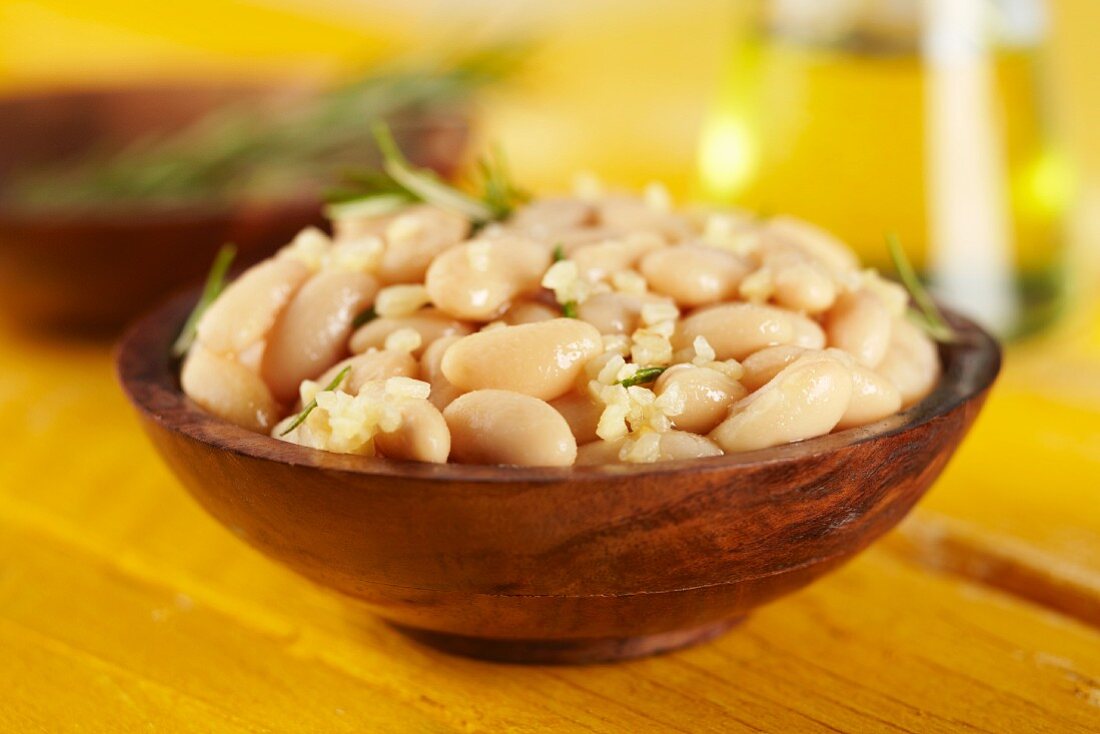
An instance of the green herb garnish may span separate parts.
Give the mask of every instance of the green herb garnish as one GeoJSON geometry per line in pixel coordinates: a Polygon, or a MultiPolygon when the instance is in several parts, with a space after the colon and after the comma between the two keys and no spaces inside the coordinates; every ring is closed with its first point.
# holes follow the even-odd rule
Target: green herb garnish
{"type": "Polygon", "coordinates": [[[377,313],[374,307],[371,306],[357,314],[352,321],[352,325],[353,329],[357,329],[367,323],[377,318],[377,313]]]}
{"type": "Polygon", "coordinates": [[[643,367],[629,377],[619,381],[618,384],[625,387],[647,384],[656,380],[668,367],[643,367]]]}
{"type": "Polygon", "coordinates": [[[236,247],[231,244],[226,244],[219,251],[215,257],[208,275],[198,302],[188,317],[179,335],[171,347],[171,355],[178,359],[186,355],[195,340],[198,325],[204,313],[223,291],[226,285],[226,277],[237,252],[236,247]]]}
{"type": "MultiPolygon", "coordinates": [[[[303,409],[289,426],[278,435],[281,437],[285,436],[303,423],[308,417],[313,410],[317,408],[316,395],[303,409]]],[[[341,370],[338,374],[321,392],[327,392],[336,390],[348,375],[352,369],[350,364],[341,370]]]]}
{"type": "Polygon", "coordinates": [[[562,304],[561,303],[562,313],[565,318],[570,318],[574,319],[578,318],[578,303],[574,300],[569,300],[562,304]]]}
{"type": "Polygon", "coordinates": [[[480,177],[476,196],[450,185],[431,170],[413,166],[404,156],[385,122],[378,119],[372,126],[372,132],[382,156],[382,171],[351,172],[345,176],[345,188],[332,193],[329,216],[351,213],[384,213],[412,202],[422,202],[457,213],[471,221],[475,232],[489,223],[507,219],[518,205],[529,198],[511,182],[503,157],[500,153],[478,160],[477,171],[480,177]]]}
{"type": "Polygon", "coordinates": [[[566,259],[566,254],[563,245],[559,243],[554,247],[553,252],[552,258],[554,263],[560,262],[566,259]]]}
{"type": "Polygon", "coordinates": [[[376,119],[420,118],[449,113],[467,104],[481,89],[506,79],[520,66],[528,51],[524,43],[493,45],[433,62],[403,58],[319,93],[274,99],[269,96],[241,95],[180,130],[139,138],[120,151],[94,147],[84,156],[61,165],[25,170],[5,185],[5,197],[23,205],[43,208],[80,207],[136,203],[174,205],[183,203],[232,201],[242,197],[284,196],[323,187],[331,181],[332,172],[350,160],[370,166],[376,157],[369,141],[368,121],[376,119]]]}
{"type": "Polygon", "coordinates": [[[923,328],[932,338],[939,342],[951,342],[957,340],[957,334],[945,318],[919,279],[903,248],[899,237],[894,233],[890,233],[886,235],[887,246],[894,266],[902,283],[905,287],[919,310],[910,309],[910,318],[923,328]]]}

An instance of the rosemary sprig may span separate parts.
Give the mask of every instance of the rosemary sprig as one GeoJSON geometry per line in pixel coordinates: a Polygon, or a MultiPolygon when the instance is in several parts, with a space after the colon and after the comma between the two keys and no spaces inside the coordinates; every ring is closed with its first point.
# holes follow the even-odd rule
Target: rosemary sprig
{"type": "Polygon", "coordinates": [[[223,291],[226,285],[226,277],[237,252],[236,247],[232,244],[226,244],[219,251],[215,257],[205,283],[199,300],[187,319],[171,349],[172,357],[179,359],[186,355],[195,339],[198,325],[204,313],[223,291]]]}
{"type": "MultiPolygon", "coordinates": [[[[298,427],[306,420],[313,410],[317,408],[316,395],[303,409],[289,426],[278,435],[281,437],[285,436],[298,427]]],[[[351,364],[342,369],[332,381],[319,392],[327,392],[336,390],[342,383],[351,371],[351,364]]]]}
{"type": "Polygon", "coordinates": [[[629,377],[619,381],[618,384],[627,387],[646,384],[654,382],[668,367],[643,367],[629,377]]]}
{"type": "Polygon", "coordinates": [[[566,254],[563,245],[560,243],[555,246],[553,250],[552,261],[555,263],[560,262],[566,259],[566,254]]]}
{"type": "Polygon", "coordinates": [[[404,156],[385,122],[378,119],[372,126],[372,132],[382,156],[382,171],[353,172],[345,176],[345,187],[330,194],[329,216],[343,216],[349,213],[384,213],[411,202],[423,202],[458,213],[471,221],[475,232],[489,223],[508,219],[518,204],[528,200],[529,196],[512,183],[502,155],[498,152],[480,159],[476,168],[480,179],[476,195],[469,194],[447,183],[433,171],[413,166],[404,156]]]}
{"type": "Polygon", "coordinates": [[[906,288],[919,310],[910,309],[910,318],[922,327],[934,339],[939,342],[951,342],[957,340],[957,334],[945,318],[919,279],[902,246],[900,239],[896,233],[887,233],[886,238],[887,247],[894,266],[902,283],[906,288]]]}

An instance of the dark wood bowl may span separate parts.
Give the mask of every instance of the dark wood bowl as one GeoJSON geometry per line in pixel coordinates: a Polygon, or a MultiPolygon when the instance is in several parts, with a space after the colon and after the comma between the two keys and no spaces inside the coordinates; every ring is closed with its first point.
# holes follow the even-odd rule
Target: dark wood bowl
{"type": "MultiPolygon", "coordinates": [[[[73,331],[113,332],[164,298],[165,294],[203,277],[220,245],[230,241],[237,245],[239,266],[264,259],[306,225],[325,226],[315,185],[297,194],[271,200],[245,200],[173,205],[122,205],[96,209],[30,208],[18,206],[4,197],[3,188],[22,170],[74,160],[91,149],[112,149],[151,133],[175,131],[222,105],[247,99],[277,105],[308,97],[309,89],[300,87],[154,87],[64,92],[0,99],[0,310],[15,323],[73,331]]],[[[457,113],[401,120],[394,131],[412,159],[446,174],[453,173],[464,149],[468,130],[464,116],[457,113]]]]}
{"type": "Polygon", "coordinates": [[[120,380],[157,449],[198,501],[218,520],[263,552],[314,581],[365,602],[375,612],[420,640],[447,650],[491,659],[532,662],[587,662],[632,657],[676,648],[712,637],[760,605],[799,588],[847,560],[894,526],[937,478],[974,420],[1001,365],[996,341],[969,320],[951,315],[962,340],[942,349],[945,375],[933,394],[912,409],[872,425],[781,447],[696,461],[565,469],[416,464],[329,453],[292,445],[233,426],[202,411],[182,395],[168,349],[194,298],[176,298],[135,325],[122,340],[117,357],[120,380]]]}

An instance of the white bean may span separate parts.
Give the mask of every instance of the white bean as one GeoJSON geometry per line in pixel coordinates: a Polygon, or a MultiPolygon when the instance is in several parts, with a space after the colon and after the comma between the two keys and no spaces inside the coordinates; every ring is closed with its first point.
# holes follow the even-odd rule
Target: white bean
{"type": "Polygon", "coordinates": [[[750,392],[754,392],[771,380],[784,368],[808,352],[807,348],[791,345],[780,345],[766,348],[752,354],[742,362],[743,373],[740,382],[750,392]]]}
{"type": "Polygon", "coordinates": [[[765,224],[764,233],[766,238],[775,238],[793,245],[823,264],[837,278],[859,269],[859,261],[853,251],[831,234],[816,226],[792,217],[782,216],[771,219],[765,224]]]}
{"type": "Polygon", "coordinates": [[[456,318],[480,321],[490,321],[502,312],[509,302],[518,296],[538,290],[542,276],[550,264],[551,254],[547,247],[517,236],[478,240],[451,248],[437,257],[428,269],[425,284],[434,304],[440,309],[456,318]]]}
{"type": "Polygon", "coordinates": [[[891,330],[891,317],[885,305],[879,297],[866,290],[844,294],[826,316],[825,329],[829,345],[844,350],[865,366],[873,368],[881,363],[890,344],[891,330]]]}
{"type": "Polygon", "coordinates": [[[594,294],[578,306],[577,313],[578,318],[595,326],[601,334],[631,334],[639,325],[642,307],[648,303],[662,303],[665,299],[650,295],[637,295],[613,292],[594,294]]]}
{"type": "Polygon", "coordinates": [[[865,425],[882,419],[898,412],[901,407],[902,400],[900,392],[890,381],[868,368],[853,362],[850,366],[852,378],[852,392],[848,407],[837,426],[839,430],[865,425]]]}
{"type": "Polygon", "coordinates": [[[726,300],[735,295],[741,281],[750,271],[750,267],[742,258],[728,251],[694,245],[681,245],[656,250],[645,255],[640,264],[640,269],[653,291],[671,297],[681,306],[693,307],[711,304],[726,300]]]}
{"type": "Polygon", "coordinates": [[[560,317],[561,313],[560,308],[554,308],[544,303],[529,300],[513,303],[501,317],[502,322],[511,325],[544,321],[560,317]]]}
{"type": "Polygon", "coordinates": [[[445,463],[450,453],[451,447],[450,431],[442,413],[430,401],[419,399],[410,399],[400,407],[402,421],[397,430],[391,433],[381,433],[375,437],[374,442],[379,453],[387,458],[405,461],[414,461],[432,463],[445,463]]]}
{"type": "Polygon", "coordinates": [[[469,233],[470,225],[466,217],[425,205],[411,207],[391,219],[384,229],[385,248],[376,272],[377,277],[384,284],[421,282],[430,264],[439,254],[463,241],[469,233]]]}
{"type": "MultiPolygon", "coordinates": [[[[672,430],[660,434],[659,453],[658,461],[676,461],[719,456],[724,453],[719,446],[707,437],[680,430],[672,430]]],[[[612,441],[596,441],[582,445],[578,449],[576,465],[601,465],[622,463],[619,455],[626,439],[617,439],[612,441]]]]}
{"type": "Polygon", "coordinates": [[[696,337],[703,335],[714,349],[718,360],[735,359],[740,360],[755,352],[770,346],[792,344],[812,349],[822,349],[825,343],[824,331],[814,322],[803,316],[773,306],[742,303],[732,303],[713,306],[699,310],[679,322],[672,340],[675,350],[691,347],[696,337]]]}
{"type": "Polygon", "coordinates": [[[578,247],[569,253],[569,259],[576,263],[580,275],[588,280],[595,281],[603,280],[613,273],[633,268],[643,256],[655,250],[663,249],[667,246],[665,240],[658,235],[643,232],[617,239],[603,241],[578,247]]]}
{"type": "Polygon", "coordinates": [[[181,387],[186,395],[205,410],[234,424],[253,431],[268,433],[278,419],[279,407],[259,375],[229,357],[216,354],[199,342],[192,346],[182,367],[181,376],[181,387]]]}
{"type": "Polygon", "coordinates": [[[746,395],[747,391],[739,382],[714,369],[685,364],[672,366],[660,376],[654,386],[654,391],[659,397],[670,389],[677,389],[684,400],[684,407],[680,414],[671,419],[676,428],[695,434],[706,434],[725,419],[732,404],[746,395]]]}
{"type": "Polygon", "coordinates": [[[817,314],[828,310],[837,299],[837,285],[826,267],[796,247],[782,243],[770,243],[765,249],[763,260],[772,277],[772,300],[782,307],[810,314],[817,314]]]}
{"type": "Polygon", "coordinates": [[[318,273],[302,286],[274,324],[269,334],[261,365],[261,374],[276,398],[283,402],[291,402],[297,394],[301,382],[318,376],[345,355],[353,318],[372,301],[378,288],[375,278],[361,273],[332,271],[318,273]]]}
{"type": "Polygon", "coordinates": [[[373,319],[359,328],[351,337],[350,348],[353,353],[361,353],[373,348],[382,350],[389,335],[401,329],[411,328],[421,335],[421,346],[412,353],[416,356],[422,355],[425,349],[436,340],[450,336],[463,336],[471,333],[473,329],[470,325],[454,319],[436,308],[425,308],[412,315],[400,317],[381,317],[373,319]]]}
{"type": "Polygon", "coordinates": [[[874,370],[896,386],[900,392],[903,407],[908,407],[918,402],[930,393],[938,382],[941,370],[937,346],[920,328],[903,317],[893,320],[890,343],[885,356],[874,370]]]}
{"type": "Polygon", "coordinates": [[[802,440],[826,434],[835,428],[847,409],[852,391],[851,373],[839,360],[822,355],[799,359],[780,372],[773,380],[732,407],[728,418],[711,433],[709,437],[727,452],[748,451],[802,440]]]}
{"type": "Polygon", "coordinates": [[[456,398],[464,392],[449,382],[442,372],[441,365],[443,356],[448,348],[463,337],[455,335],[441,338],[435,341],[425,349],[420,361],[420,377],[431,384],[431,391],[428,399],[438,408],[442,410],[456,398]]]}
{"type": "Polygon", "coordinates": [[[597,440],[596,431],[604,406],[596,401],[588,394],[587,390],[582,388],[568,393],[550,402],[551,406],[561,414],[568,424],[579,445],[597,440]]]}
{"type": "Polygon", "coordinates": [[[288,259],[270,259],[252,267],[233,281],[209,307],[198,324],[197,340],[213,352],[224,355],[241,354],[265,339],[280,314],[311,273],[302,263],[288,259]]]}
{"type": "Polygon", "coordinates": [[[444,410],[443,414],[451,433],[452,459],[458,463],[477,464],[500,464],[530,466],[567,466],[573,464],[577,454],[576,442],[565,419],[546,402],[528,395],[502,390],[478,390],[459,397],[444,410]]]}
{"type": "Polygon", "coordinates": [[[353,395],[357,395],[362,386],[369,382],[382,381],[390,377],[400,376],[414,378],[419,377],[419,367],[417,362],[409,353],[392,350],[380,350],[368,352],[351,357],[336,364],[315,380],[323,387],[331,383],[345,367],[351,367],[351,371],[338,387],[340,391],[353,395]]]}
{"type": "Polygon", "coordinates": [[[453,385],[468,391],[491,388],[522,393],[546,400],[557,398],[572,389],[586,362],[602,352],[602,339],[595,327],[577,319],[560,318],[548,321],[497,328],[463,337],[444,352],[441,364],[442,372],[453,385]]]}

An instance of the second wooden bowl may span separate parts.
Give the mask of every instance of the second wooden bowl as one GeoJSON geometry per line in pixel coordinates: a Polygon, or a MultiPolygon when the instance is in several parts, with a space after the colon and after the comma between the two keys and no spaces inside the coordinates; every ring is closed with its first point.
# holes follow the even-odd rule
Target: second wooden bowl
{"type": "MultiPolygon", "coordinates": [[[[267,257],[307,225],[323,226],[321,196],[315,181],[276,198],[165,204],[135,202],[95,208],[25,207],[8,200],[3,189],[23,171],[79,160],[89,150],[116,149],[150,134],[176,131],[219,108],[245,99],[283,104],[308,98],[308,90],[291,87],[245,88],[186,86],[154,86],[27,95],[0,100],[0,304],[6,317],[23,324],[69,331],[118,332],[124,324],[163,299],[165,294],[202,278],[219,247],[230,241],[238,247],[237,265],[246,265],[267,257]]],[[[416,162],[449,175],[456,169],[467,140],[467,123],[461,114],[407,115],[394,126],[401,145],[416,162]]],[[[369,152],[369,120],[364,121],[364,144],[369,152]]]]}
{"type": "Polygon", "coordinates": [[[846,561],[894,526],[938,477],[978,413],[1001,364],[998,344],[971,322],[952,316],[962,340],[943,348],[944,376],[934,393],[912,409],[872,425],[782,447],[691,462],[555,469],[399,463],[316,451],[243,430],[203,412],[182,395],[168,349],[192,302],[178,299],[137,323],[120,344],[119,377],[157,449],[199,502],[221,522],[269,556],[321,584],[363,601],[381,616],[424,642],[455,652],[499,660],[531,662],[587,662],[625,658],[669,650],[713,637],[760,605],[799,588],[846,561]]]}

